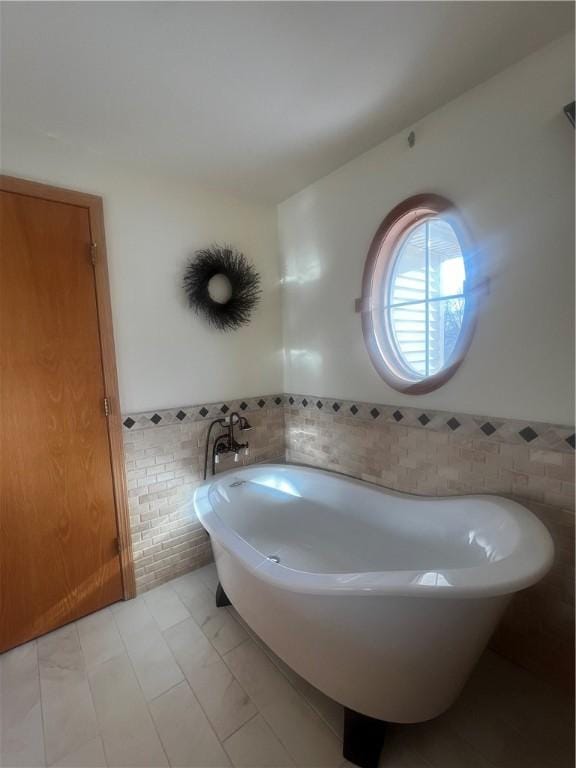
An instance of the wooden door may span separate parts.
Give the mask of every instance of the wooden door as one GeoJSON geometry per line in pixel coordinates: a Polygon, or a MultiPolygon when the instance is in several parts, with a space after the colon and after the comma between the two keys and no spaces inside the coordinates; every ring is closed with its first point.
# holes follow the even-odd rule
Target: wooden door
{"type": "Polygon", "coordinates": [[[105,408],[106,391],[95,271],[91,256],[92,231],[89,207],[3,189],[0,193],[0,554],[0,652],[123,598],[123,591],[119,550],[119,534],[109,424],[105,408]]]}

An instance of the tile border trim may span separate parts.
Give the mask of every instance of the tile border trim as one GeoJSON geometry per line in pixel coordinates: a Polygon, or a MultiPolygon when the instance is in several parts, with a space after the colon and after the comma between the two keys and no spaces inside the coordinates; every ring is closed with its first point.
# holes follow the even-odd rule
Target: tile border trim
{"type": "Polygon", "coordinates": [[[448,433],[463,439],[479,438],[493,442],[530,446],[530,447],[573,454],[576,440],[573,427],[533,421],[526,421],[460,413],[407,406],[399,406],[296,394],[285,394],[286,408],[291,408],[306,412],[328,413],[334,417],[373,423],[375,422],[428,431],[448,433]]]}
{"type": "Polygon", "coordinates": [[[386,423],[391,425],[452,434],[463,439],[479,438],[494,442],[529,446],[535,448],[574,454],[576,443],[574,427],[535,421],[529,421],[403,406],[330,398],[306,394],[283,393],[207,403],[122,415],[123,433],[170,425],[206,421],[225,416],[230,412],[248,413],[266,408],[289,409],[318,414],[330,414],[334,418],[373,423],[386,423]]]}
{"type": "Polygon", "coordinates": [[[228,413],[236,411],[241,414],[257,411],[267,408],[284,408],[285,396],[281,394],[272,394],[253,397],[207,403],[150,411],[126,414],[122,415],[123,432],[134,432],[139,430],[178,424],[188,424],[192,422],[212,421],[217,418],[224,418],[228,413]]]}

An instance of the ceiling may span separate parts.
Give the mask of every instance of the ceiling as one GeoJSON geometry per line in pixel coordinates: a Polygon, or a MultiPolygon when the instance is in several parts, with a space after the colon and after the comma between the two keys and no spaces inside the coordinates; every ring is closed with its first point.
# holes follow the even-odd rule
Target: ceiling
{"type": "Polygon", "coordinates": [[[2,118],[6,126],[27,127],[121,162],[164,173],[181,175],[210,188],[257,201],[276,203],[387,138],[468,89],[571,29],[575,11],[570,2],[236,2],[38,2],[3,2],[2,7],[2,118]]]}

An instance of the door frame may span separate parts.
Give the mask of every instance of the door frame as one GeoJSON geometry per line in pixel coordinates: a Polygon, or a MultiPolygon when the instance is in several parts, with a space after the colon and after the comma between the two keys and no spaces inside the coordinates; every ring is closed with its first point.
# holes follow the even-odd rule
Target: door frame
{"type": "Polygon", "coordinates": [[[136,595],[135,577],[126,483],[122,427],[118,386],[106,248],[102,197],[94,195],[0,174],[0,191],[72,205],[87,209],[92,243],[88,244],[87,259],[93,254],[97,309],[105,394],[109,404],[109,411],[107,422],[118,536],[118,548],[124,599],[130,599],[136,595]]]}

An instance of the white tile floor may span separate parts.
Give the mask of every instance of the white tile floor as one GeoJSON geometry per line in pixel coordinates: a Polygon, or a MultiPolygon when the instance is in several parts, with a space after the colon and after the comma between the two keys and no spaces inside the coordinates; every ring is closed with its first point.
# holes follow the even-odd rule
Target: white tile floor
{"type": "MultiPolygon", "coordinates": [[[[127,603],[120,603],[0,656],[0,731],[1,765],[7,768],[53,765],[74,768],[109,766],[229,766],[270,768],[274,766],[341,766],[341,708],[292,672],[246,629],[233,609],[215,609],[216,572],[213,565],[187,575],[127,603]]],[[[381,763],[385,768],[573,768],[573,716],[570,700],[494,654],[486,653],[457,704],[444,716],[427,724],[391,728],[381,763]]]]}

